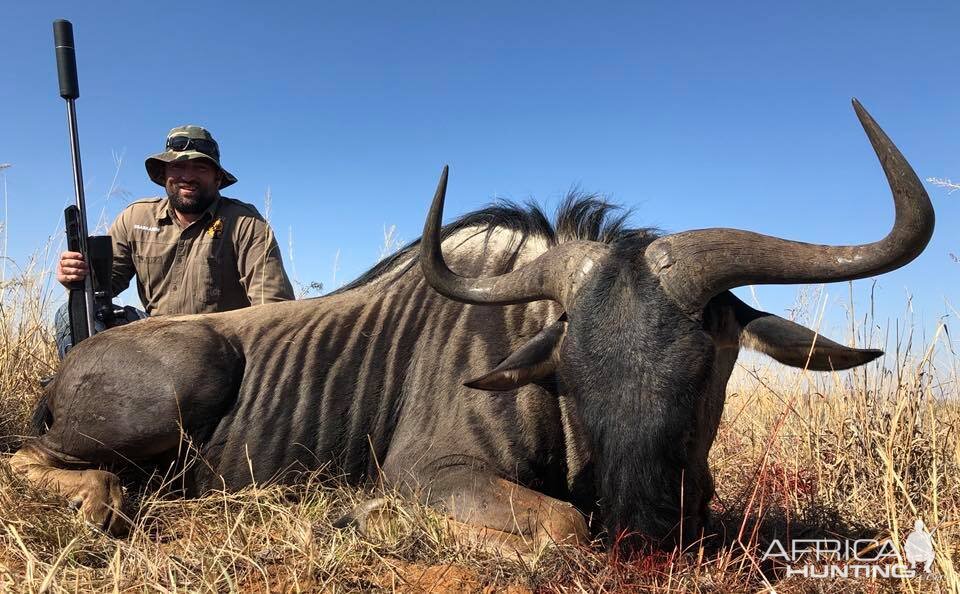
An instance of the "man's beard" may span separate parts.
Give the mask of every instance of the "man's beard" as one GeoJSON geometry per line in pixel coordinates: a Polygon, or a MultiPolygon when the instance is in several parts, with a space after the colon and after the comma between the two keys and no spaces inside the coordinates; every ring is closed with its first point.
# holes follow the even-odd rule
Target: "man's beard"
{"type": "Polygon", "coordinates": [[[186,214],[198,214],[202,213],[211,205],[218,195],[217,189],[209,189],[197,186],[195,194],[188,198],[182,196],[178,187],[174,186],[173,188],[167,188],[167,193],[171,206],[177,211],[186,214]]]}

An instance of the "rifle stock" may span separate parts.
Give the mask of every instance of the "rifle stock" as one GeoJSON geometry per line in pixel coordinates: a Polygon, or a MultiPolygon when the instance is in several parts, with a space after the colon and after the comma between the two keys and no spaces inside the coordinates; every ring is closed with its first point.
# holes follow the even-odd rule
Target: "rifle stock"
{"type": "MultiPolygon", "coordinates": [[[[88,323],[89,319],[86,304],[86,282],[73,282],[68,288],[68,309],[72,344],[76,345],[93,334],[88,323]]],[[[79,209],[75,204],[66,208],[64,214],[68,250],[82,253],[86,250],[83,244],[79,209]]]]}

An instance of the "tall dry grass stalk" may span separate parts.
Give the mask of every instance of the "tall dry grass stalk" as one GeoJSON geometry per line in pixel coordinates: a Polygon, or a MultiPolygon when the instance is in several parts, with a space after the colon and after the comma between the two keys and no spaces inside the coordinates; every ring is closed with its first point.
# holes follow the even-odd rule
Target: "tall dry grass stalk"
{"type": "MultiPolygon", "coordinates": [[[[957,361],[943,325],[925,345],[914,341],[909,325],[884,328],[850,308],[852,344],[888,347],[890,355],[858,371],[826,374],[789,371],[759,356],[744,356],[729,385],[726,412],[710,459],[718,487],[713,533],[676,551],[624,559],[595,547],[548,549],[535,559],[493,557],[450,539],[443,518],[392,494],[394,522],[369,540],[350,530],[333,529],[332,520],[358,502],[381,492],[347,487],[317,473],[297,487],[264,486],[187,501],[151,492],[142,494],[134,532],[128,539],[113,539],[88,529],[56,498],[33,489],[11,474],[4,458],[0,458],[0,592],[149,592],[388,591],[737,592],[771,590],[779,592],[959,592],[960,584],[960,403],[957,396],[957,361]],[[784,567],[762,558],[772,539],[829,538],[889,540],[901,555],[905,535],[918,517],[934,530],[936,557],[932,579],[813,579],[788,575],[784,567]]],[[[56,361],[49,325],[51,302],[38,255],[5,284],[6,297],[0,305],[0,441],[8,451],[18,444],[38,390],[37,379],[53,371],[56,361]]],[[[795,315],[815,326],[823,315],[823,298],[803,295],[795,315]]]]}

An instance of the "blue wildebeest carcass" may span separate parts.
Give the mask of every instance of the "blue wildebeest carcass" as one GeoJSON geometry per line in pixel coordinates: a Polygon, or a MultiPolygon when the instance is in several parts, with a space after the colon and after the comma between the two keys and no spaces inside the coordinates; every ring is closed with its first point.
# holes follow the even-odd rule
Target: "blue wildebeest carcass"
{"type": "Polygon", "coordinates": [[[539,210],[500,206],[474,212],[441,229],[445,168],[422,237],[342,290],[320,299],[273,304],[225,313],[150,319],[100,334],[74,348],[45,394],[46,432],[25,444],[11,459],[11,466],[33,483],[53,489],[79,507],[85,519],[109,530],[120,530],[122,493],[115,470],[135,465],[175,464],[185,438],[194,445],[201,459],[184,470],[188,494],[295,478],[299,472],[323,467],[358,482],[378,476],[443,511],[458,532],[521,551],[550,542],[585,541],[590,535],[583,513],[595,513],[597,530],[611,538],[627,533],[655,543],[689,542],[703,528],[714,489],[707,458],[718,429],[728,380],[741,347],[756,349],[790,366],[822,370],[847,369],[875,359],[881,351],[844,347],[792,322],[747,306],[728,291],[747,284],[829,282],[874,276],[906,264],[922,252],[934,229],[934,212],[925,191],[907,161],[859,104],[853,104],[890,183],[896,210],[895,226],[883,240],[860,246],[811,245],[734,229],[704,229],[662,236],[645,229],[627,229],[599,200],[569,200],[551,225],[539,210]]]}

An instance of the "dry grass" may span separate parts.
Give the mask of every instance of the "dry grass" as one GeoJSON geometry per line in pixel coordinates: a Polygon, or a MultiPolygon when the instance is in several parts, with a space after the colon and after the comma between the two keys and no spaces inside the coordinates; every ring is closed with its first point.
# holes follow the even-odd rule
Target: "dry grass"
{"type": "Polygon", "coordinates": [[[26,427],[26,423],[39,391],[38,380],[54,372],[58,364],[51,325],[50,293],[44,290],[44,282],[50,273],[43,263],[49,260],[47,252],[32,257],[22,269],[8,262],[7,266],[14,272],[11,278],[0,281],[0,448],[6,450],[16,446],[26,427]]]}
{"type": "MultiPolygon", "coordinates": [[[[336,530],[330,522],[372,492],[346,487],[316,474],[298,487],[262,487],[186,501],[145,494],[133,536],[119,541],[90,530],[61,501],[34,490],[10,474],[5,457],[0,455],[0,591],[35,592],[405,591],[740,592],[775,589],[779,592],[960,591],[960,401],[957,397],[956,358],[941,332],[927,346],[911,349],[909,335],[890,339],[899,354],[855,372],[826,374],[787,372],[756,357],[748,357],[731,380],[725,418],[711,457],[719,492],[715,502],[716,533],[679,551],[623,560],[596,547],[546,550],[536,561],[493,557],[452,541],[441,518],[410,502],[396,499],[397,520],[389,531],[366,540],[352,530],[336,530]],[[772,539],[825,537],[890,539],[898,551],[917,516],[936,529],[935,579],[811,579],[793,575],[761,557],[772,539]]],[[[51,372],[56,359],[49,329],[50,299],[41,289],[43,272],[31,264],[4,285],[0,309],[0,446],[7,453],[17,448],[38,390],[37,379],[51,372]]]]}

